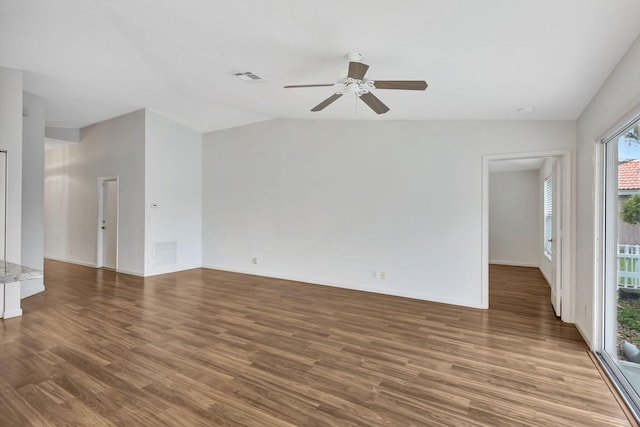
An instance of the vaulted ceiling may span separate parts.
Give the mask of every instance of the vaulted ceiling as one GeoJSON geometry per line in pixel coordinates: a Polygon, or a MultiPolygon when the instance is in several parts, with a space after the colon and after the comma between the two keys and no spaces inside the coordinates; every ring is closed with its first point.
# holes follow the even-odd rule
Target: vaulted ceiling
{"type": "Polygon", "coordinates": [[[47,125],[62,127],[83,127],[145,106],[202,132],[275,118],[309,118],[401,120],[436,119],[576,119],[640,32],[640,0],[331,0],[0,0],[0,66],[25,70],[25,90],[47,98],[47,125]],[[333,88],[282,89],[285,84],[334,83],[347,65],[346,52],[359,51],[370,68],[367,77],[374,79],[424,79],[430,84],[426,92],[379,90],[375,92],[392,110],[378,117],[351,94],[315,114],[308,110],[333,93],[333,88]],[[233,73],[251,71],[264,80],[240,81],[233,73]],[[517,112],[521,107],[532,107],[533,112],[517,112]]]}

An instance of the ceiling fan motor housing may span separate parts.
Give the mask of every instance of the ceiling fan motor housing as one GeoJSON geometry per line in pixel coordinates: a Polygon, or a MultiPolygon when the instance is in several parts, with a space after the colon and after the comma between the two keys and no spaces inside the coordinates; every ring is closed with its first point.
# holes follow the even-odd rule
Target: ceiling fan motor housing
{"type": "Polygon", "coordinates": [[[362,54],[357,52],[348,52],[346,56],[350,62],[360,62],[362,58],[362,54]]]}

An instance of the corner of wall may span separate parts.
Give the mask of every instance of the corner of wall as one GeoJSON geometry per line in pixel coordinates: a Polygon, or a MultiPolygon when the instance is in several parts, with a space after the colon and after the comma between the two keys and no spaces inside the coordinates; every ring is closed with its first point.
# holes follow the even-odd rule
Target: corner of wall
{"type": "Polygon", "coordinates": [[[42,270],[44,257],[44,148],[45,122],[45,99],[27,92],[23,92],[23,100],[24,108],[22,124],[23,130],[22,147],[23,151],[22,162],[22,214],[21,253],[21,263],[29,267],[42,270]]]}
{"type": "Polygon", "coordinates": [[[145,110],[145,246],[144,275],[147,276],[183,270],[201,266],[202,252],[202,134],[169,118],[150,110],[145,110]],[[176,242],[175,263],[165,264],[156,264],[154,248],[156,243],[176,242]],[[166,174],[167,170],[179,171],[175,174],[166,174]]]}
{"type": "Polygon", "coordinates": [[[7,150],[8,170],[7,216],[7,259],[12,262],[21,263],[22,219],[22,125],[23,103],[23,72],[18,70],[0,67],[0,120],[0,149],[7,150]]]}
{"type": "Polygon", "coordinates": [[[587,345],[590,350],[593,351],[598,350],[594,348],[590,335],[586,333],[582,327],[581,323],[580,323],[577,318],[575,324],[576,328],[587,345]]]}

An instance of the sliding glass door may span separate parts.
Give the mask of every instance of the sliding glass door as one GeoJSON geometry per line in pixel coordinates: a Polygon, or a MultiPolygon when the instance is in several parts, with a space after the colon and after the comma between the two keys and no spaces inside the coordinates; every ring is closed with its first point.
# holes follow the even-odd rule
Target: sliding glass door
{"type": "Polygon", "coordinates": [[[626,393],[629,401],[640,407],[640,314],[640,132],[638,121],[620,130],[605,142],[604,230],[604,249],[603,254],[604,266],[603,313],[604,317],[601,356],[616,381],[626,393]]]}

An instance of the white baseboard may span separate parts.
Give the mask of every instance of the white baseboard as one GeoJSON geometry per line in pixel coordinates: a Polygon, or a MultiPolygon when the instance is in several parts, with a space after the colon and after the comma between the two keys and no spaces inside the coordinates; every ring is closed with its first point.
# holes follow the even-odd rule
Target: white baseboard
{"type": "Polygon", "coordinates": [[[59,257],[56,256],[46,255],[43,257],[46,259],[74,264],[83,266],[96,268],[96,264],[94,263],[87,262],[59,257]]]}
{"type": "Polygon", "coordinates": [[[45,290],[44,281],[43,277],[42,278],[34,279],[21,281],[20,298],[23,299],[44,291],[45,290]]]}
{"type": "Polygon", "coordinates": [[[131,275],[140,277],[144,277],[144,274],[140,272],[136,271],[129,270],[118,268],[116,270],[117,273],[121,273],[131,275]]]}
{"type": "Polygon", "coordinates": [[[489,260],[489,264],[502,265],[513,266],[530,267],[539,268],[539,267],[538,263],[533,263],[521,261],[517,261],[495,260],[489,260]]]}
{"type": "Polygon", "coordinates": [[[579,323],[575,322],[574,324],[576,328],[586,343],[590,350],[595,351],[597,350],[593,348],[593,346],[590,337],[587,337],[587,336],[583,330],[579,323]]]}
{"type": "Polygon", "coordinates": [[[22,316],[23,312],[22,313],[22,309],[15,309],[17,310],[5,311],[3,314],[3,318],[6,319],[22,316]]]}
{"type": "Polygon", "coordinates": [[[172,266],[161,268],[156,269],[156,271],[150,272],[145,272],[145,277],[147,277],[184,271],[194,269],[201,268],[200,264],[195,265],[188,265],[172,266]]]}
{"type": "Polygon", "coordinates": [[[420,300],[474,308],[485,308],[478,302],[459,299],[454,299],[435,297],[431,295],[400,290],[393,288],[369,288],[341,283],[340,284],[314,279],[277,274],[260,271],[260,272],[231,268],[225,266],[205,264],[201,267],[204,268],[224,271],[280,279],[317,285],[334,287],[374,293],[393,296],[403,297],[420,300]]]}
{"type": "Polygon", "coordinates": [[[556,307],[553,303],[557,301],[557,294],[552,287],[551,289],[550,287],[551,293],[551,301],[552,309],[556,317],[561,318],[562,314],[562,302],[561,300],[560,307],[556,307]]]}
{"type": "MultiPolygon", "coordinates": [[[[96,264],[77,260],[67,259],[55,256],[45,255],[44,259],[49,259],[51,260],[74,264],[94,268],[98,268],[96,264]]],[[[115,272],[122,273],[142,277],[144,277],[144,274],[140,272],[118,268],[115,272]]]]}

